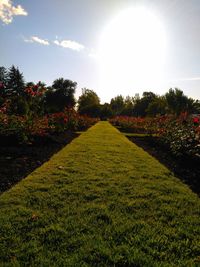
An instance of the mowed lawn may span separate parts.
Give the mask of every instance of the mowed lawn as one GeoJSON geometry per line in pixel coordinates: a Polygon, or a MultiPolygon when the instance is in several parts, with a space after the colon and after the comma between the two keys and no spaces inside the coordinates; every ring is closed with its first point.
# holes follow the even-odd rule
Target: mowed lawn
{"type": "Polygon", "coordinates": [[[25,179],[10,190],[0,196],[0,266],[149,266],[200,266],[200,200],[190,189],[176,178],[161,164],[141,149],[132,143],[117,130],[107,122],[99,122],[68,145],[25,179]]]}

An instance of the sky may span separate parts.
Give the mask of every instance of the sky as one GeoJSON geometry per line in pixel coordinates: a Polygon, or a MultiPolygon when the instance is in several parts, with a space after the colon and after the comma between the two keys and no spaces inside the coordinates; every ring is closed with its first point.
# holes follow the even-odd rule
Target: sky
{"type": "Polygon", "coordinates": [[[102,103],[109,102],[111,98],[120,94],[133,96],[144,91],[152,91],[160,95],[166,93],[170,88],[178,87],[188,96],[200,100],[200,0],[194,0],[83,0],[36,0],[32,1],[22,0],[0,0],[0,65],[8,68],[12,65],[19,67],[27,82],[31,81],[35,82],[42,81],[49,85],[56,79],[62,77],[78,82],[76,94],[77,98],[81,93],[83,88],[88,88],[94,90],[100,98],[102,103]]]}

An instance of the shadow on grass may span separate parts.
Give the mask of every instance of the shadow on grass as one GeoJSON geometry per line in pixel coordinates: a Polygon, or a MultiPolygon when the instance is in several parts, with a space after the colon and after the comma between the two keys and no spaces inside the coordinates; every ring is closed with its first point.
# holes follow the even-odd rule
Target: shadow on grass
{"type": "Polygon", "coordinates": [[[162,146],[158,141],[158,137],[154,136],[136,135],[131,134],[131,135],[124,133],[128,139],[137,145],[142,148],[151,155],[168,168],[177,177],[189,186],[193,192],[197,193],[199,197],[200,195],[200,160],[198,159],[192,159],[188,157],[177,158],[165,147],[162,146]]]}
{"type": "Polygon", "coordinates": [[[57,135],[54,135],[47,137],[36,138],[32,145],[21,145],[16,143],[15,140],[11,140],[8,138],[0,143],[0,194],[9,189],[14,185],[24,178],[45,162],[49,160],[52,156],[72,141],[72,140],[80,135],[80,133],[68,132],[57,135]]]}

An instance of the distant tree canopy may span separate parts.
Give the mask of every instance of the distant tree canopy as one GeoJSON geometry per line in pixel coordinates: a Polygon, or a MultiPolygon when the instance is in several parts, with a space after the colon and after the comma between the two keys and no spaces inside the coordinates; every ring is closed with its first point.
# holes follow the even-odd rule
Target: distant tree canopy
{"type": "Polygon", "coordinates": [[[100,111],[100,115],[99,117],[103,120],[105,120],[112,117],[113,116],[113,112],[109,103],[103,103],[105,104],[101,105],[100,111]]]}
{"type": "Polygon", "coordinates": [[[157,97],[153,99],[148,105],[148,106],[145,111],[148,116],[151,116],[162,115],[166,114],[167,110],[167,104],[166,100],[164,96],[155,96],[157,97]]]}
{"type": "Polygon", "coordinates": [[[100,100],[97,94],[92,90],[85,88],[83,89],[82,90],[82,94],[79,98],[78,101],[78,110],[80,114],[84,114],[93,117],[99,117],[100,115],[100,100]]]}
{"type": "Polygon", "coordinates": [[[169,89],[169,90],[165,95],[166,100],[168,108],[170,113],[174,113],[174,114],[178,115],[182,112],[186,111],[190,113],[194,112],[194,100],[190,98],[189,98],[182,93],[184,92],[179,89],[175,88],[176,89],[169,89]]]}
{"type": "Polygon", "coordinates": [[[144,92],[142,96],[143,97],[139,99],[139,98],[135,101],[133,114],[136,116],[140,116],[143,117],[147,115],[147,111],[149,104],[153,102],[156,98],[156,95],[152,92],[144,92]]]}
{"type": "Polygon", "coordinates": [[[133,116],[134,100],[134,98],[129,96],[127,96],[124,100],[124,105],[123,109],[121,113],[122,115],[133,116]]]}
{"type": "MultiPolygon", "coordinates": [[[[77,83],[68,79],[61,78],[57,79],[48,87],[42,82],[35,83],[30,81],[26,83],[25,82],[23,75],[16,66],[12,66],[8,69],[2,66],[0,69],[0,109],[6,102],[7,108],[7,112],[10,114],[36,116],[57,112],[61,112],[68,107],[75,108],[76,101],[75,98],[75,94],[77,83]]],[[[128,96],[124,98],[121,94],[111,99],[110,103],[100,104],[100,100],[97,94],[92,89],[82,88],[82,95],[78,98],[77,106],[78,112],[92,117],[99,117],[102,119],[106,119],[116,115],[135,116],[140,117],[161,115],[168,114],[174,114],[178,115],[182,112],[195,113],[200,113],[200,101],[188,97],[178,88],[171,89],[164,95],[159,96],[150,91],[144,92],[140,98],[139,93],[134,97],[128,96]]]]}
{"type": "Polygon", "coordinates": [[[195,113],[200,113],[200,101],[189,98],[185,95],[183,93],[180,89],[174,88],[176,89],[170,89],[166,94],[161,96],[157,95],[151,91],[143,93],[142,97],[137,96],[133,97],[128,96],[124,99],[120,94],[116,97],[111,99],[110,105],[113,115],[121,115],[141,117],[150,116],[162,115],[167,114],[174,114],[178,115],[182,112],[195,113]]]}
{"type": "Polygon", "coordinates": [[[120,95],[116,96],[117,97],[111,99],[110,104],[112,110],[114,114],[115,115],[120,115],[122,112],[125,106],[124,99],[122,95],[120,95]]]}

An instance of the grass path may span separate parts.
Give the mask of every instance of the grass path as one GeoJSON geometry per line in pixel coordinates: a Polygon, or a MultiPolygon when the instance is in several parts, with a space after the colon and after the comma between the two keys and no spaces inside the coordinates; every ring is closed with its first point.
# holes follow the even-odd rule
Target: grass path
{"type": "Polygon", "coordinates": [[[0,266],[124,266],[200,266],[200,200],[191,190],[172,175],[167,169],[141,149],[132,143],[107,122],[99,122],[55,155],[51,159],[14,187],[0,196],[0,266]]]}

